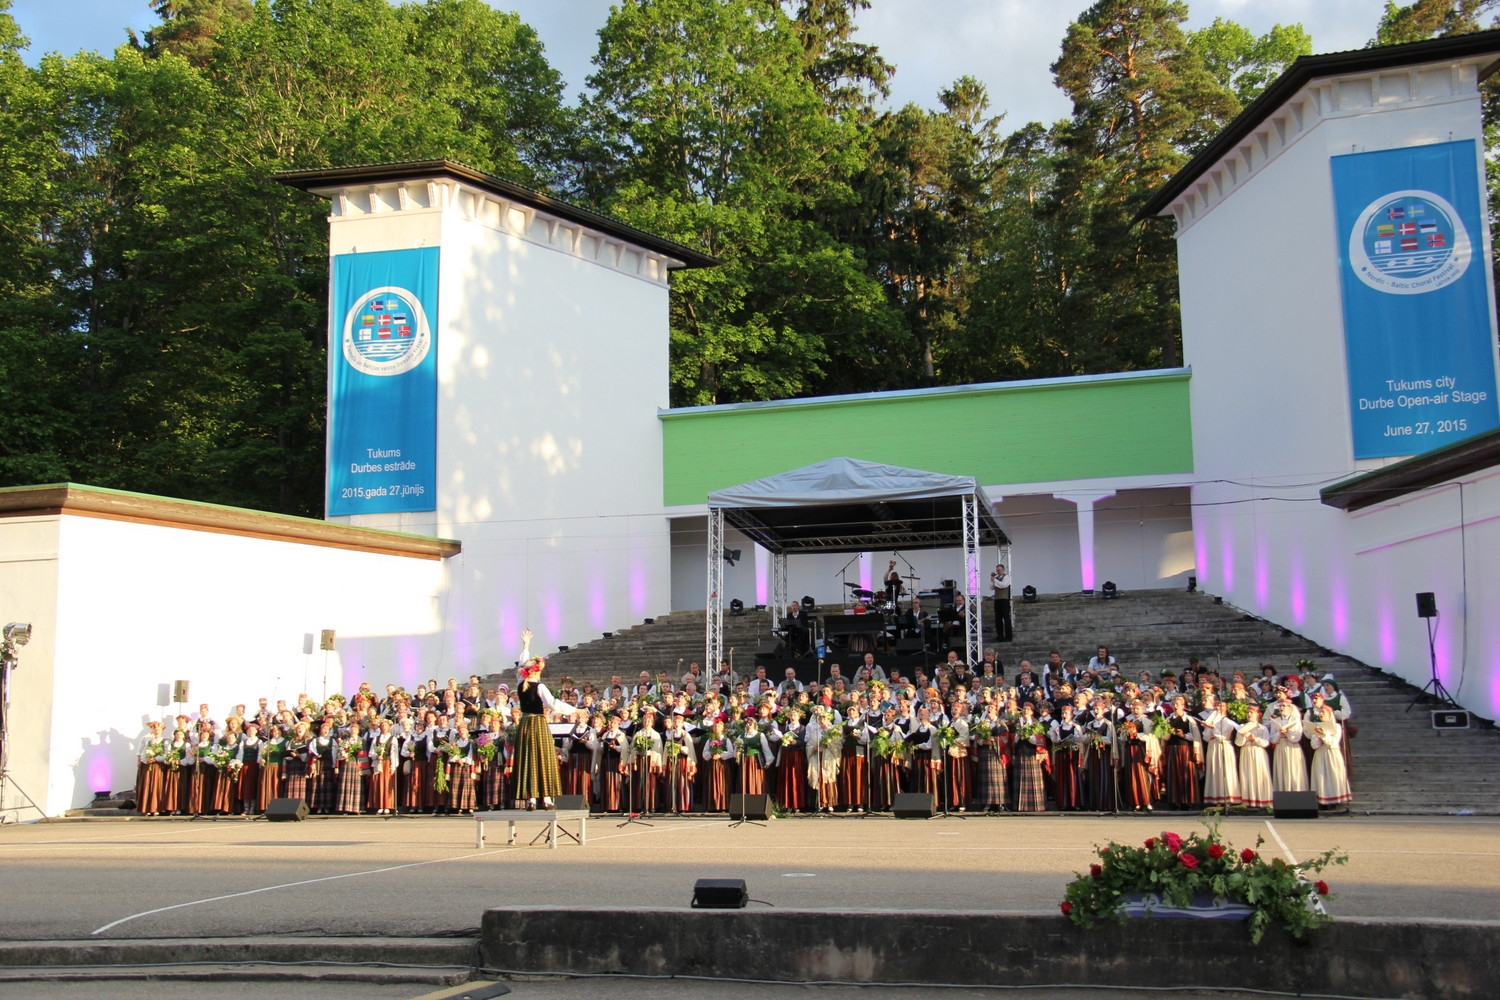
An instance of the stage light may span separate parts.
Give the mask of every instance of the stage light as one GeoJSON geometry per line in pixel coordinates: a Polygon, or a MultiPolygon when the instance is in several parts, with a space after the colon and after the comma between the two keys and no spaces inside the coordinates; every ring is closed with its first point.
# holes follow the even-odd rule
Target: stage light
{"type": "Polygon", "coordinates": [[[744,605],[742,600],[736,598],[729,601],[729,612],[731,616],[743,616],[744,612],[744,605]]]}
{"type": "Polygon", "coordinates": [[[1192,593],[1196,591],[1197,587],[1197,576],[1189,576],[1187,584],[1187,592],[1192,593]]]}
{"type": "Polygon", "coordinates": [[[1118,599],[1118,590],[1116,584],[1112,581],[1106,581],[1101,588],[1101,595],[1102,599],[1118,599]]]}
{"type": "Polygon", "coordinates": [[[725,560],[730,566],[734,566],[741,557],[741,550],[734,550],[724,549],[723,556],[725,560]]]}
{"type": "Polygon", "coordinates": [[[801,605],[804,611],[811,613],[816,610],[816,603],[813,597],[809,595],[804,595],[801,599],[801,605]]]}
{"type": "Polygon", "coordinates": [[[3,640],[20,647],[26,645],[31,637],[32,627],[30,623],[22,623],[12,622],[3,627],[3,640]]]}
{"type": "Polygon", "coordinates": [[[1022,590],[1022,599],[1024,603],[1036,603],[1038,596],[1037,589],[1031,585],[1025,585],[1022,590]]]}

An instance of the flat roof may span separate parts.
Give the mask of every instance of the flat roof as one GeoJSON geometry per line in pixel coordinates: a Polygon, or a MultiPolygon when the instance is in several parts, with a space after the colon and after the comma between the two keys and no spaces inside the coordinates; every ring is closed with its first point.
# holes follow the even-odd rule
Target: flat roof
{"type": "Polygon", "coordinates": [[[1321,502],[1326,505],[1352,512],[1407,495],[1477,472],[1500,465],[1500,428],[1473,436],[1329,486],[1320,491],[1321,502]]]}
{"type": "MultiPolygon", "coordinates": [[[[1402,66],[1469,58],[1489,54],[1500,54],[1500,30],[1489,30],[1402,44],[1300,57],[1147,201],[1135,218],[1140,219],[1168,214],[1168,207],[1207,171],[1238,146],[1281,106],[1312,80],[1329,76],[1375,71],[1402,66]]],[[[1480,73],[1481,80],[1489,75],[1495,67],[1493,62],[1480,73]]]]}
{"type": "Polygon", "coordinates": [[[352,184],[377,184],[445,177],[471,184],[507,199],[521,203],[673,259],[677,264],[671,270],[718,266],[719,259],[683,244],[641,230],[619,221],[448,159],[428,160],[277,172],[272,178],[283,184],[326,197],[335,189],[352,184]]]}
{"type": "Polygon", "coordinates": [[[353,550],[426,559],[440,559],[459,554],[462,547],[460,541],[350,525],[309,518],[68,483],[0,488],[0,518],[47,516],[66,514],[353,550]]]}

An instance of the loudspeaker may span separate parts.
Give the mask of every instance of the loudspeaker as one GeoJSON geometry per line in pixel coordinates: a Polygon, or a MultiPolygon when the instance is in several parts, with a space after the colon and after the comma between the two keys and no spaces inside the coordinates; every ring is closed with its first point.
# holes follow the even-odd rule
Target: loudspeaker
{"type": "Polygon", "coordinates": [[[694,893],[691,906],[695,908],[745,908],[749,899],[745,881],[741,879],[706,878],[697,880],[694,886],[694,893]]]}
{"type": "Polygon", "coordinates": [[[331,651],[335,649],[335,642],[336,634],[335,630],[329,629],[321,630],[320,645],[320,649],[326,651],[331,651]]]}
{"type": "Polygon", "coordinates": [[[306,818],[309,812],[306,802],[302,799],[286,798],[275,798],[267,804],[265,812],[267,820],[274,822],[283,822],[300,821],[306,818]]]}
{"type": "Polygon", "coordinates": [[[1275,819],[1317,819],[1319,815],[1318,801],[1315,793],[1311,791],[1273,791],[1273,811],[1275,819]]]}
{"type": "Polygon", "coordinates": [[[1433,618],[1438,616],[1434,592],[1420,592],[1415,595],[1418,618],[1433,618]]]}
{"type": "Polygon", "coordinates": [[[774,639],[766,639],[760,641],[755,654],[756,658],[780,658],[783,654],[781,641],[774,639]]]}
{"type": "Polygon", "coordinates": [[[895,653],[904,655],[919,654],[922,650],[922,640],[920,636],[914,636],[910,637],[904,637],[897,639],[894,649],[895,653]]]}
{"type": "Polygon", "coordinates": [[[897,793],[894,798],[893,812],[896,818],[931,818],[936,812],[936,798],[934,793],[897,793]]]}
{"type": "Polygon", "coordinates": [[[1433,729],[1469,729],[1471,725],[1470,712],[1463,710],[1434,710],[1431,714],[1433,729]]]}
{"type": "Polygon", "coordinates": [[[770,796],[765,794],[748,794],[742,795],[734,792],[730,797],[728,814],[730,818],[736,820],[743,819],[764,821],[770,819],[770,796]]]}
{"type": "Polygon", "coordinates": [[[554,800],[556,810],[583,810],[588,808],[585,795],[558,795],[554,800]]]}
{"type": "Polygon", "coordinates": [[[184,703],[190,700],[190,682],[187,680],[178,680],[173,682],[172,689],[173,701],[177,703],[184,703]]]}

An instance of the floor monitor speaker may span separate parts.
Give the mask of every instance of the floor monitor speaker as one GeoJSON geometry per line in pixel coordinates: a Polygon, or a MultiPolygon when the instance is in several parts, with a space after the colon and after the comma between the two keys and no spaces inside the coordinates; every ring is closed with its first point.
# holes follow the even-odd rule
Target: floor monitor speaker
{"type": "Polygon", "coordinates": [[[743,795],[736,793],[730,795],[729,810],[729,817],[735,821],[740,819],[765,821],[770,819],[770,796],[765,794],[747,794],[743,795]]]}
{"type": "Polygon", "coordinates": [[[589,808],[584,795],[561,795],[554,798],[555,809],[559,810],[583,810],[589,808]]]}
{"type": "Polygon", "coordinates": [[[265,812],[267,820],[274,822],[289,822],[300,821],[308,817],[309,811],[305,800],[294,798],[274,798],[267,804],[265,812]]]}
{"type": "Polygon", "coordinates": [[[745,881],[741,879],[713,878],[704,878],[696,881],[691,906],[695,908],[745,908],[749,899],[745,881]]]}
{"type": "Polygon", "coordinates": [[[1316,819],[1319,815],[1318,801],[1315,793],[1311,791],[1274,791],[1273,796],[1273,811],[1275,819],[1316,819]]]}
{"type": "Polygon", "coordinates": [[[780,658],[783,654],[783,650],[782,643],[776,639],[766,639],[759,642],[755,655],[758,658],[780,658]]]}
{"type": "Polygon", "coordinates": [[[935,794],[930,793],[896,793],[893,805],[893,813],[898,818],[930,818],[936,814],[936,805],[935,794]]]}

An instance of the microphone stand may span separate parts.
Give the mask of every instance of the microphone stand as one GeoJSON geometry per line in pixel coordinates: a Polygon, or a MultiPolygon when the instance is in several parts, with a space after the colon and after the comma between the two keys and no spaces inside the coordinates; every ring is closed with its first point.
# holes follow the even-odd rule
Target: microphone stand
{"type": "Polygon", "coordinates": [[[633,794],[636,774],[643,756],[645,760],[647,774],[642,779],[644,793],[644,781],[649,775],[649,751],[644,755],[634,752],[632,735],[632,743],[628,745],[634,757],[626,778],[626,819],[622,822],[618,823],[616,827],[623,827],[633,824],[642,825],[650,827],[655,825],[640,818],[634,809],[633,794]]]}

